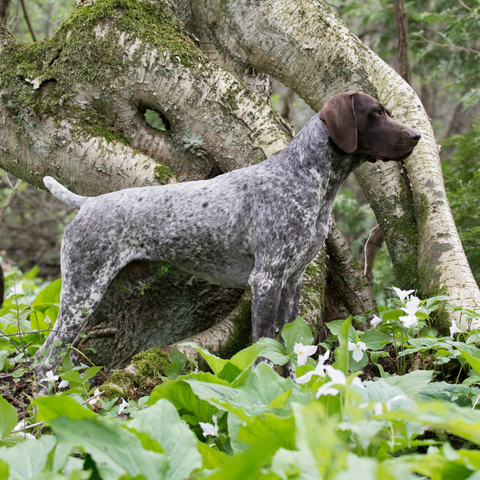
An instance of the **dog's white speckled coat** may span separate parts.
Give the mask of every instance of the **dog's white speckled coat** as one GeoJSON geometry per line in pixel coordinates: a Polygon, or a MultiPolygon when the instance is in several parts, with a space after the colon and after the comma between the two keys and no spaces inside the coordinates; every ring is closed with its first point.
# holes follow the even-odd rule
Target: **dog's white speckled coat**
{"type": "MultiPolygon", "coordinates": [[[[302,278],[307,266],[319,250],[328,233],[333,200],[343,181],[350,173],[372,156],[364,153],[349,155],[339,149],[329,138],[329,134],[317,113],[283,151],[254,166],[230,172],[209,180],[154,187],[132,188],[91,198],[74,195],[49,176],[45,178],[45,184],[55,196],[79,209],[79,213],[65,230],[61,255],[63,281],[60,311],[56,326],[63,333],[52,333],[36,356],[41,359],[41,353],[55,341],[72,342],[88,316],[95,311],[113,278],[128,263],[138,259],[165,261],[181,270],[226,287],[250,288],[252,295],[252,314],[253,340],[274,336],[276,319],[279,328],[296,317],[302,278]]],[[[49,351],[37,372],[41,377],[48,370],[57,368],[57,346],[49,351]]],[[[405,145],[400,153],[408,151],[405,145]]]]}

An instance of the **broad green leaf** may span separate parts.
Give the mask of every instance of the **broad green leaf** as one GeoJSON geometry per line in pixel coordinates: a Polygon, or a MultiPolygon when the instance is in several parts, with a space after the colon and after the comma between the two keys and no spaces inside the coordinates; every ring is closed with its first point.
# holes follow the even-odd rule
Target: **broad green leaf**
{"type": "Polygon", "coordinates": [[[244,349],[237,353],[231,358],[229,362],[236,366],[241,371],[250,366],[255,359],[260,355],[263,355],[263,352],[267,347],[271,339],[265,340],[262,342],[258,342],[244,349]]]}
{"type": "Polygon", "coordinates": [[[9,352],[8,350],[0,350],[0,371],[6,369],[4,368],[8,368],[10,365],[9,361],[7,366],[6,364],[7,356],[9,352]]]}
{"type": "Polygon", "coordinates": [[[365,343],[368,348],[372,350],[376,350],[382,346],[390,342],[390,336],[385,334],[380,331],[376,329],[370,329],[361,336],[361,341],[365,343]]]}
{"type": "Polygon", "coordinates": [[[467,407],[460,407],[452,403],[437,401],[423,403],[417,403],[416,408],[411,408],[407,410],[396,410],[385,413],[384,416],[389,419],[400,419],[409,420],[422,423],[428,426],[441,429],[480,445],[480,412],[467,407]]]}
{"type": "Polygon", "coordinates": [[[240,425],[238,436],[239,441],[250,445],[254,445],[262,442],[275,444],[277,449],[281,447],[291,449],[295,449],[295,441],[294,437],[295,429],[295,422],[293,416],[281,418],[272,413],[267,412],[260,416],[256,417],[254,421],[246,425],[240,425]]]}
{"type": "Polygon", "coordinates": [[[65,395],[57,396],[52,395],[50,396],[43,396],[34,400],[34,402],[38,407],[37,421],[44,421],[48,426],[51,421],[59,417],[64,416],[68,417],[70,419],[82,419],[98,417],[86,407],[81,406],[72,398],[65,395]]]}
{"type": "Polygon", "coordinates": [[[3,441],[10,433],[14,428],[18,422],[18,417],[15,408],[6,400],[2,397],[0,397],[0,441],[3,441]]]}
{"type": "Polygon", "coordinates": [[[218,378],[219,378],[226,381],[230,383],[234,381],[242,372],[242,370],[231,362],[227,362],[227,363],[220,373],[218,374],[218,378]]]}
{"type": "Polygon", "coordinates": [[[9,468],[7,462],[0,460],[0,478],[3,479],[7,479],[9,476],[9,468]]]}
{"type": "Polygon", "coordinates": [[[171,352],[169,356],[169,361],[172,363],[176,363],[178,366],[179,372],[180,372],[185,368],[187,360],[185,356],[175,347],[174,347],[171,352]]]}
{"type": "Polygon", "coordinates": [[[229,360],[224,360],[214,355],[209,353],[208,351],[204,350],[193,342],[185,342],[178,345],[181,346],[188,346],[194,348],[198,351],[208,364],[214,373],[217,375],[222,371],[228,361],[229,360]]]}
{"type": "Polygon", "coordinates": [[[416,394],[432,381],[433,375],[433,371],[416,370],[404,375],[398,376],[391,376],[383,380],[389,385],[395,386],[401,389],[403,393],[404,393],[411,398],[414,398],[416,394]]]}
{"type": "Polygon", "coordinates": [[[357,361],[353,359],[353,352],[349,350],[349,367],[348,367],[351,372],[354,372],[359,370],[365,367],[368,363],[369,359],[368,355],[365,351],[361,360],[357,362],[357,361]]]}
{"type": "Polygon", "coordinates": [[[374,458],[360,457],[350,452],[347,458],[347,469],[341,472],[336,476],[336,480],[351,480],[352,478],[356,478],[364,480],[377,480],[378,461],[374,458]]]}
{"type": "Polygon", "coordinates": [[[210,480],[255,480],[259,479],[266,480],[281,480],[276,476],[265,475],[261,473],[261,468],[269,464],[275,449],[269,442],[262,442],[253,446],[247,453],[239,455],[228,456],[223,467],[214,473],[204,478],[210,480]]]}
{"type": "Polygon", "coordinates": [[[10,478],[17,480],[27,480],[37,477],[46,465],[50,451],[53,449],[56,443],[56,439],[52,436],[44,435],[39,440],[33,441],[28,441],[18,444],[11,448],[0,447],[0,459],[7,463],[9,467],[10,478]]]}
{"type": "Polygon", "coordinates": [[[133,419],[128,423],[128,427],[147,434],[150,438],[154,439],[161,445],[164,450],[169,462],[169,468],[167,472],[167,479],[172,480],[180,480],[189,476],[192,471],[202,466],[202,458],[197,449],[197,441],[194,435],[186,424],[181,420],[175,407],[168,400],[161,399],[149,408],[144,410],[132,413],[133,419]]]}
{"type": "Polygon", "coordinates": [[[433,400],[441,400],[455,403],[458,405],[467,407],[472,405],[480,393],[480,389],[476,388],[472,388],[462,385],[449,384],[445,382],[431,382],[414,395],[415,400],[422,402],[427,402],[433,400]]]}
{"type": "Polygon", "coordinates": [[[135,434],[124,428],[119,424],[98,418],[86,418],[74,420],[66,417],[59,417],[50,421],[52,429],[59,442],[63,442],[73,446],[81,447],[85,452],[90,454],[100,471],[103,471],[102,477],[117,478],[112,475],[122,476],[127,473],[132,477],[142,475],[148,479],[157,479],[162,480],[167,478],[168,463],[165,455],[144,449],[140,440],[135,434]]]}
{"type": "Polygon", "coordinates": [[[213,449],[208,445],[202,442],[197,441],[198,452],[202,455],[202,469],[210,469],[212,470],[223,466],[227,462],[230,457],[223,453],[213,449]]]}
{"type": "Polygon", "coordinates": [[[266,343],[266,346],[261,355],[270,360],[276,365],[282,365],[286,364],[289,360],[285,347],[280,343],[272,339],[264,338],[259,340],[258,344],[262,343],[266,343]]]}
{"type": "Polygon", "coordinates": [[[313,337],[310,329],[304,319],[304,317],[299,317],[291,323],[285,324],[281,333],[283,338],[285,342],[285,348],[287,353],[292,353],[295,343],[301,343],[305,345],[311,345],[313,341],[313,337]]]}
{"type": "Polygon", "coordinates": [[[405,313],[401,310],[394,310],[386,312],[383,315],[383,320],[385,321],[398,320],[400,317],[405,315],[405,313]]]}
{"type": "Polygon", "coordinates": [[[351,317],[348,317],[343,323],[338,333],[338,337],[339,345],[335,351],[335,357],[336,361],[333,365],[336,369],[340,370],[346,375],[348,375],[349,359],[348,343],[349,339],[349,333],[351,325],[351,317]]]}
{"type": "MultiPolygon", "coordinates": [[[[326,323],[326,325],[333,335],[337,335],[337,337],[340,333],[341,329],[345,322],[345,320],[337,320],[326,323]]],[[[357,331],[356,331],[354,327],[350,324],[349,326],[348,333],[348,339],[353,342],[356,340],[357,331]]]]}
{"type": "Polygon", "coordinates": [[[97,366],[95,367],[91,367],[86,370],[85,371],[83,375],[83,382],[84,382],[95,376],[98,372],[102,370],[103,367],[101,366],[97,366]]]}
{"type": "Polygon", "coordinates": [[[295,480],[319,480],[319,473],[312,455],[304,451],[298,451],[281,448],[275,453],[271,463],[270,471],[276,474],[281,478],[291,478],[291,473],[295,471],[295,480]]]}
{"type": "MultiPolygon", "coordinates": [[[[212,415],[217,412],[217,408],[206,401],[198,398],[194,393],[189,384],[179,378],[175,380],[166,382],[158,386],[153,390],[146,405],[152,405],[163,398],[169,400],[179,411],[183,410],[190,413],[197,421],[206,422],[211,422],[212,415]]],[[[204,374],[204,376],[209,376],[228,386],[228,383],[220,380],[215,376],[208,374],[204,374]]],[[[191,378],[190,376],[180,378],[191,378]]],[[[198,378],[195,374],[193,378],[198,378]]]]}
{"type": "Polygon", "coordinates": [[[453,345],[461,352],[461,356],[465,359],[480,377],[480,349],[478,349],[472,345],[467,345],[460,342],[452,342],[453,345]]]}

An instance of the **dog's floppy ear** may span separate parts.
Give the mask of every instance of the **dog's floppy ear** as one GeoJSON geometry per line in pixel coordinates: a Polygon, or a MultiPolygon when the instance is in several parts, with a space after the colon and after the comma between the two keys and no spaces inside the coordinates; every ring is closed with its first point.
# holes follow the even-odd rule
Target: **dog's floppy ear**
{"type": "Polygon", "coordinates": [[[330,136],[337,146],[345,152],[351,154],[357,149],[357,125],[354,107],[355,92],[347,92],[336,95],[325,103],[320,113],[320,118],[325,125],[330,136]]]}

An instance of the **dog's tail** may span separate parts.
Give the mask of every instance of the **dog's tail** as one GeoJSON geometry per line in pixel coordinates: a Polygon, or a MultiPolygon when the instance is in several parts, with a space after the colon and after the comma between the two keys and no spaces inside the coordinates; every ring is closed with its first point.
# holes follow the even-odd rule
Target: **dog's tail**
{"type": "Polygon", "coordinates": [[[81,206],[87,201],[89,197],[84,197],[73,193],[64,187],[53,178],[49,176],[43,178],[44,184],[50,191],[53,195],[65,203],[71,206],[76,209],[80,209],[81,206]]]}

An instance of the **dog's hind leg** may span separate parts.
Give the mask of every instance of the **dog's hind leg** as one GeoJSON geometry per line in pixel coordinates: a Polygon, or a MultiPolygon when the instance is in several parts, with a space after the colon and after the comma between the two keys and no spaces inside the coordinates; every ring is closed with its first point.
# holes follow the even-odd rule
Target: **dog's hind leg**
{"type": "Polygon", "coordinates": [[[107,265],[96,265],[92,262],[85,261],[83,265],[76,263],[74,267],[67,269],[64,275],[61,294],[61,304],[59,314],[54,329],[34,358],[41,363],[35,369],[39,382],[37,391],[44,392],[47,386],[43,380],[47,371],[56,371],[62,358],[61,349],[74,342],[78,334],[82,329],[89,316],[93,313],[100,303],[106,291],[111,280],[117,272],[112,270],[110,261],[107,265]]]}

